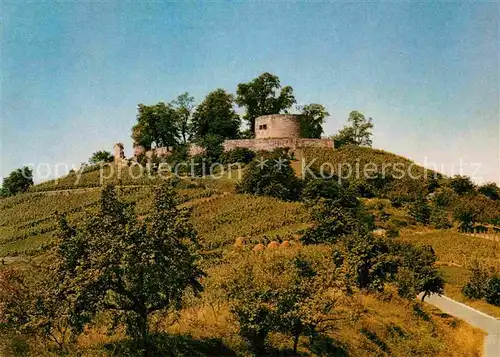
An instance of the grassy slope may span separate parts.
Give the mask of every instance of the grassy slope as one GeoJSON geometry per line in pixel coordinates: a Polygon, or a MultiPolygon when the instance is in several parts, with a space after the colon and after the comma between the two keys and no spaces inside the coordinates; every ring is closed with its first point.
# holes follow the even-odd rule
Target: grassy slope
{"type": "MultiPolygon", "coordinates": [[[[482,348],[481,333],[454,319],[427,308],[427,313],[433,317],[429,321],[423,316],[418,317],[409,306],[397,297],[387,294],[381,299],[363,295],[358,297],[364,312],[361,319],[353,324],[341,323],[338,330],[332,335],[349,355],[375,356],[389,354],[400,356],[449,356],[451,352],[458,356],[479,356],[482,348]]],[[[287,203],[269,198],[234,194],[234,180],[225,178],[219,181],[201,180],[206,188],[194,187],[181,189],[182,201],[193,207],[193,221],[199,233],[203,249],[207,252],[213,252],[222,259],[235,253],[232,244],[236,237],[244,236],[249,250],[254,243],[272,240],[293,239],[296,233],[308,225],[308,216],[301,203],[287,203]]],[[[77,185],[73,174],[56,183],[51,182],[35,186],[30,193],[6,199],[0,201],[0,256],[29,254],[37,255],[43,245],[51,242],[55,222],[52,215],[55,210],[69,213],[70,222],[76,222],[82,218],[85,210],[95,207],[98,197],[99,176],[95,170],[84,174],[77,185]],[[36,191],[62,190],[55,193],[36,193],[36,191]]],[[[241,341],[234,336],[235,326],[229,317],[227,307],[220,306],[220,317],[211,317],[212,306],[202,303],[182,312],[182,317],[176,325],[168,328],[168,332],[189,334],[196,338],[220,338],[234,350],[241,350],[241,341]]],[[[136,209],[140,215],[148,215],[151,203],[151,191],[150,186],[155,180],[137,182],[122,176],[121,182],[112,178],[108,182],[142,186],[121,188],[121,196],[128,201],[137,202],[136,209]]],[[[91,331],[81,338],[80,345],[91,347],[88,355],[93,355],[92,348],[109,339],[99,332],[91,331]]],[[[273,336],[274,346],[289,347],[290,341],[273,336]]]]}
{"type": "Polygon", "coordinates": [[[500,242],[478,237],[474,237],[452,231],[436,231],[420,234],[403,235],[401,238],[415,243],[428,244],[432,246],[436,252],[440,264],[440,268],[445,278],[446,283],[445,290],[446,295],[454,299],[465,303],[484,312],[500,318],[500,308],[487,303],[481,300],[471,300],[462,295],[461,290],[462,286],[467,282],[469,274],[467,267],[473,260],[477,260],[483,267],[493,267],[500,271],[500,242]]]}

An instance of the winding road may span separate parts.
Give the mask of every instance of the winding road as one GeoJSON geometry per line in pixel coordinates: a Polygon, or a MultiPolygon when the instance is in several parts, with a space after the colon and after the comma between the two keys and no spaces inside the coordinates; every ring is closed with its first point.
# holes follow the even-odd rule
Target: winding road
{"type": "Polygon", "coordinates": [[[425,302],[430,304],[438,308],[444,312],[455,317],[463,320],[469,324],[482,330],[488,334],[485,339],[484,354],[485,357],[500,357],[500,320],[449,298],[444,296],[433,295],[425,299],[425,302]]]}

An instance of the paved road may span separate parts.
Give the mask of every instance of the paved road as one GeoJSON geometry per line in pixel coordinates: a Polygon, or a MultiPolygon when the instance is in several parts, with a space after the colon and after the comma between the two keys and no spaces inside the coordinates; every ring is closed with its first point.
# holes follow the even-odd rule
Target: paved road
{"type": "Polygon", "coordinates": [[[445,296],[432,295],[424,300],[426,302],[438,308],[444,312],[465,321],[471,325],[484,331],[488,334],[485,340],[484,352],[485,357],[500,357],[500,320],[472,308],[464,304],[460,303],[445,296]]]}

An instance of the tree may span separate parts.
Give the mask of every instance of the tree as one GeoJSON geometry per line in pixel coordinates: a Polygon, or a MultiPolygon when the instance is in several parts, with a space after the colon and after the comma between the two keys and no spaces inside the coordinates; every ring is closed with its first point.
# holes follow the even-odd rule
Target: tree
{"type": "Polygon", "coordinates": [[[6,196],[10,196],[27,191],[29,187],[33,185],[33,172],[30,168],[25,166],[25,167],[17,169],[11,172],[8,177],[3,179],[2,190],[2,194],[6,196]]]}
{"type": "Polygon", "coordinates": [[[233,108],[233,96],[222,89],[217,89],[207,95],[203,102],[197,107],[193,115],[191,126],[192,133],[194,137],[195,141],[202,143],[203,139],[208,136],[216,136],[222,139],[233,139],[237,138],[240,124],[240,119],[233,108]]]}
{"type": "Polygon", "coordinates": [[[186,144],[190,137],[190,127],[191,115],[194,108],[194,97],[190,96],[188,92],[185,92],[177,97],[171,104],[177,112],[177,120],[178,118],[177,127],[179,132],[182,139],[182,143],[186,144]]]}
{"type": "Polygon", "coordinates": [[[493,182],[489,182],[482,185],[478,188],[478,192],[493,200],[500,200],[500,189],[497,185],[497,184],[493,182]]]}
{"type": "Polygon", "coordinates": [[[371,137],[372,135],[371,130],[373,127],[372,119],[370,118],[366,119],[364,115],[357,111],[352,111],[349,115],[348,124],[335,135],[332,137],[335,143],[335,147],[339,148],[346,145],[350,145],[365,146],[371,147],[372,143],[371,137]]]}
{"type": "MultiPolygon", "coordinates": [[[[344,282],[338,279],[333,261],[321,259],[307,251],[298,252],[278,250],[276,251],[257,255],[243,256],[228,270],[230,275],[224,274],[223,287],[233,314],[239,326],[239,333],[249,345],[255,355],[265,355],[267,337],[270,332],[278,332],[292,337],[294,354],[296,355],[300,336],[308,336],[312,339],[319,333],[333,329],[339,320],[356,318],[352,308],[347,315],[343,310],[336,311],[343,295],[334,293],[342,290],[344,282]]],[[[345,304],[352,304],[352,299],[346,299],[345,304]]]]}
{"type": "Polygon", "coordinates": [[[434,251],[432,247],[428,245],[418,246],[407,242],[395,241],[391,241],[389,245],[390,254],[395,257],[394,261],[397,272],[395,276],[396,283],[398,287],[398,292],[400,296],[410,299],[414,299],[416,295],[423,293],[422,298],[422,302],[428,296],[432,294],[443,294],[444,280],[436,268],[435,264],[437,259],[434,251]]]}
{"type": "Polygon", "coordinates": [[[255,119],[260,116],[271,114],[278,114],[289,109],[296,101],[294,96],[292,87],[286,86],[282,88],[280,82],[279,78],[275,75],[266,72],[247,83],[242,83],[238,84],[236,102],[238,105],[246,108],[246,114],[244,118],[249,124],[251,132],[255,133],[255,119]]]}
{"type": "Polygon", "coordinates": [[[113,156],[110,151],[106,151],[102,150],[104,151],[98,151],[94,152],[89,160],[89,163],[92,164],[105,163],[113,161],[113,156]]]}
{"type": "Polygon", "coordinates": [[[60,277],[56,270],[49,265],[42,266],[33,264],[27,269],[8,268],[0,270],[0,283],[2,287],[0,291],[0,323],[20,334],[37,334],[56,344],[61,351],[67,351],[67,343],[72,331],[70,322],[73,300],[67,296],[64,284],[61,284],[60,277]]]}
{"type": "Polygon", "coordinates": [[[454,177],[450,179],[448,184],[457,194],[461,195],[474,193],[476,188],[476,186],[473,182],[470,177],[466,176],[459,175],[455,175],[454,177]]]}
{"type": "Polygon", "coordinates": [[[179,136],[179,130],[177,126],[179,121],[178,112],[172,105],[160,102],[155,105],[149,106],[138,104],[137,124],[132,129],[132,137],[133,141],[149,150],[154,143],[156,147],[173,147],[178,144],[179,136]]]}
{"type": "Polygon", "coordinates": [[[324,106],[320,104],[311,104],[305,105],[297,108],[301,114],[301,120],[300,127],[301,137],[306,138],[321,138],[323,131],[323,125],[325,120],[329,115],[324,106]]]}
{"type": "Polygon", "coordinates": [[[181,308],[184,291],[189,288],[196,293],[202,290],[198,280],[203,274],[196,264],[196,257],[192,248],[196,241],[196,235],[189,221],[189,211],[185,209],[178,209],[175,193],[167,182],[155,190],[154,212],[147,225],[139,221],[133,213],[132,206],[119,200],[112,186],[105,187],[102,192],[97,214],[87,216],[81,228],[77,229],[68,226],[62,218],[60,222],[61,240],[58,250],[59,268],[64,275],[64,284],[71,286],[75,301],[73,321],[79,328],[99,311],[109,311],[116,322],[124,322],[127,327],[127,332],[142,351],[150,352],[148,320],[152,313],[160,310],[181,308]]]}
{"type": "Polygon", "coordinates": [[[354,234],[346,237],[344,242],[346,253],[346,257],[344,263],[347,268],[348,274],[358,288],[366,290],[377,291],[383,291],[385,283],[394,272],[394,265],[389,258],[389,249],[385,241],[380,238],[375,237],[371,234],[354,234]]]}

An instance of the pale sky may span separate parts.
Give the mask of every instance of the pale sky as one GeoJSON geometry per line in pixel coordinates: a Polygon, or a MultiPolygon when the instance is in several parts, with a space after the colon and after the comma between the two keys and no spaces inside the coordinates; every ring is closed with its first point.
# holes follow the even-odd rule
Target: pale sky
{"type": "Polygon", "coordinates": [[[408,157],[419,163],[437,164],[444,173],[458,173],[460,161],[464,164],[462,173],[472,175],[476,182],[493,181],[500,183],[499,34],[499,3],[278,3],[268,4],[260,3],[76,2],[44,3],[8,1],[2,4],[2,154],[1,177],[27,163],[54,165],[58,163],[77,166],[95,151],[102,149],[111,150],[114,143],[123,141],[127,157],[132,155],[131,127],[136,119],[136,105],[168,101],[188,90],[199,103],[210,90],[222,88],[234,93],[238,83],[249,81],[265,71],[278,75],[283,85],[292,85],[299,103],[322,103],[331,114],[325,126],[325,134],[330,135],[343,126],[351,109],[361,111],[375,122],[373,146],[408,157]]]}

